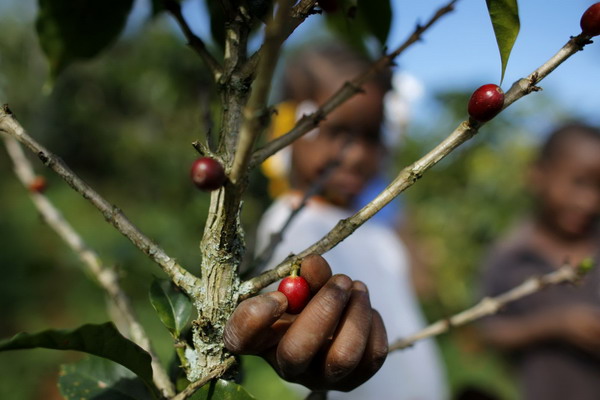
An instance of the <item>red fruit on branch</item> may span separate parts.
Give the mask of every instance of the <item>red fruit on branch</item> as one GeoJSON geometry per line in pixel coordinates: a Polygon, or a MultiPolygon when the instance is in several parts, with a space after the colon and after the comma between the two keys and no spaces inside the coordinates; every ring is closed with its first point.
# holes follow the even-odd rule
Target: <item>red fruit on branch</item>
{"type": "Polygon", "coordinates": [[[39,193],[43,193],[46,189],[47,188],[47,184],[46,179],[42,176],[37,176],[29,183],[28,187],[31,192],[39,193]]]}
{"type": "Polygon", "coordinates": [[[286,311],[291,314],[297,314],[301,312],[308,302],[310,298],[310,288],[306,280],[294,271],[291,275],[283,279],[278,286],[278,291],[282,292],[286,297],[288,301],[288,307],[286,311]]]}
{"type": "Polygon", "coordinates": [[[588,36],[596,36],[600,35],[600,2],[594,4],[587,9],[583,14],[580,21],[580,25],[583,33],[588,36]]]}
{"type": "Polygon", "coordinates": [[[504,93],[500,87],[494,84],[489,84],[479,87],[472,95],[468,104],[468,112],[472,119],[481,122],[489,121],[501,111],[504,103],[504,93]]]}
{"type": "Polygon", "coordinates": [[[214,159],[207,157],[201,157],[193,162],[190,172],[191,178],[194,184],[200,189],[206,191],[210,191],[218,189],[225,183],[226,177],[224,170],[221,164],[214,159]]]}

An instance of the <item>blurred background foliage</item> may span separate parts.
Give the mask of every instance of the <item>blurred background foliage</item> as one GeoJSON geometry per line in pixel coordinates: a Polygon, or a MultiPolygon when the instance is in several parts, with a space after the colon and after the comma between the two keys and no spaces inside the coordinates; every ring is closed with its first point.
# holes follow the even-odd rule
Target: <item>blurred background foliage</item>
{"type": "MultiPolygon", "coordinates": [[[[197,155],[190,143],[219,128],[214,124],[219,106],[213,102],[216,94],[200,62],[165,18],[158,17],[126,36],[98,58],[69,67],[51,86],[48,82],[48,66],[40,51],[31,22],[5,18],[0,20],[6,34],[0,38],[0,101],[8,103],[26,130],[65,160],[78,173],[110,201],[119,206],[139,228],[192,270],[200,265],[198,246],[208,208],[209,195],[196,191],[187,178],[190,163],[197,155]]],[[[478,136],[429,172],[401,198],[405,231],[417,266],[426,272],[420,292],[426,314],[431,321],[467,308],[477,300],[478,267],[487,247],[527,209],[525,171],[540,134],[536,127],[569,118],[545,96],[532,96],[524,107],[508,111],[481,130],[478,136]]],[[[105,322],[108,318],[103,293],[81,271],[79,261],[37,215],[23,188],[13,174],[9,159],[0,156],[0,271],[0,337],[8,337],[20,331],[36,331],[48,328],[72,328],[87,322],[105,322]]],[[[172,360],[172,342],[150,306],[147,293],[153,275],[162,275],[159,269],[102,219],[100,214],[34,159],[34,164],[49,183],[47,194],[106,263],[120,270],[125,288],[132,296],[134,305],[165,363],[172,360]]],[[[500,358],[479,344],[474,327],[467,327],[439,337],[453,391],[477,384],[507,399],[515,398],[514,385],[500,358]]],[[[80,358],[77,354],[38,350],[0,354],[0,399],[58,399],[55,387],[58,364],[80,358]]],[[[391,164],[390,174],[421,156],[464,119],[468,92],[437,93],[430,123],[411,123],[391,164]]],[[[290,389],[280,383],[268,365],[255,357],[244,358],[246,387],[259,398],[293,398],[290,389]]],[[[265,192],[265,178],[256,173],[244,204],[243,219],[250,248],[254,227],[270,201],[265,192]]]]}

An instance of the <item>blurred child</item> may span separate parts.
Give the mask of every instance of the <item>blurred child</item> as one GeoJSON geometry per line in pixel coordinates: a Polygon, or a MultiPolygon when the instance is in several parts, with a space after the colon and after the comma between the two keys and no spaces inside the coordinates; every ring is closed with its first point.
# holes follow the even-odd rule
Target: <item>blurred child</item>
{"type": "MultiPolygon", "coordinates": [[[[515,287],[529,277],[549,273],[567,261],[574,265],[588,257],[600,260],[600,231],[598,222],[600,214],[600,130],[580,124],[570,124],[562,127],[553,132],[541,149],[528,177],[535,204],[530,217],[524,221],[490,254],[484,273],[484,290],[486,295],[493,296],[515,287]]],[[[511,304],[496,315],[485,319],[482,323],[484,337],[492,344],[512,353],[523,399],[528,400],[595,400],[600,398],[600,268],[595,268],[577,285],[554,286],[511,304]]]]}
{"type": "MultiPolygon", "coordinates": [[[[299,206],[304,195],[316,190],[318,194],[311,197],[304,208],[290,223],[274,253],[269,266],[273,266],[291,253],[303,250],[320,239],[341,220],[353,214],[352,203],[380,168],[385,152],[381,136],[384,96],[390,87],[390,78],[387,72],[377,75],[363,86],[363,91],[331,113],[316,129],[297,141],[291,146],[289,174],[291,189],[280,195],[262,218],[258,235],[259,249],[267,246],[272,234],[280,231],[295,208],[299,206]]],[[[331,266],[334,273],[342,273],[367,284],[371,305],[380,313],[385,325],[389,341],[414,333],[425,326],[410,280],[408,259],[404,245],[390,226],[369,221],[324,256],[331,266]]],[[[312,45],[288,62],[283,85],[285,106],[295,110],[295,119],[315,110],[346,82],[363,72],[370,66],[370,62],[342,45],[312,45]]],[[[444,375],[434,342],[429,340],[415,344],[413,348],[390,354],[382,368],[367,382],[347,394],[330,392],[328,399],[446,399],[447,395],[444,375]]]]}

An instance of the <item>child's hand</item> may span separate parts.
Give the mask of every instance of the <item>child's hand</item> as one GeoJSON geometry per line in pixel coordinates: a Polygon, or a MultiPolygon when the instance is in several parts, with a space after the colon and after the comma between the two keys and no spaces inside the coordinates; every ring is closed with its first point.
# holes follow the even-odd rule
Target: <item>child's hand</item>
{"type": "Polygon", "coordinates": [[[281,292],[271,292],[245,300],[239,305],[226,325],[224,339],[226,347],[234,353],[259,355],[266,359],[284,379],[301,384],[313,390],[351,390],[368,380],[382,365],[387,355],[388,345],[386,332],[380,315],[371,308],[368,292],[365,285],[344,275],[331,276],[331,269],[323,258],[315,255],[306,257],[301,264],[301,274],[308,282],[314,297],[299,315],[286,314],[287,298],[281,292]]]}

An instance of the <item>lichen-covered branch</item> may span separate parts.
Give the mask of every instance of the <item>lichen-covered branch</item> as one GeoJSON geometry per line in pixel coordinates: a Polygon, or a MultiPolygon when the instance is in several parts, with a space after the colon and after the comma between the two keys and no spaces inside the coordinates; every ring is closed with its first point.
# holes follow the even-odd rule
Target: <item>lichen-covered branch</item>
{"type": "Polygon", "coordinates": [[[201,379],[196,381],[192,383],[185,389],[170,400],[184,400],[189,398],[199,389],[213,379],[219,378],[221,376],[235,363],[235,358],[231,356],[201,379]]]}
{"type": "Polygon", "coordinates": [[[50,168],[68,183],[74,190],[80,194],[102,213],[105,219],[130,240],[133,244],[157,263],[173,282],[188,294],[192,295],[199,279],[190,273],[141,232],[136,226],[132,224],[121,210],[107,201],[78,176],[58,157],[52,153],[31,137],[27,133],[14,117],[5,104],[0,110],[0,132],[4,132],[18,141],[39,157],[43,164],[50,168]]]}
{"type": "Polygon", "coordinates": [[[245,175],[254,144],[260,133],[266,129],[270,120],[268,107],[266,107],[275,69],[282,45],[285,39],[285,29],[293,2],[292,0],[279,0],[276,15],[267,24],[262,54],[249,100],[243,112],[244,117],[229,178],[234,184],[245,175]]]}
{"type": "Polygon", "coordinates": [[[365,72],[350,82],[347,82],[322,105],[318,110],[311,114],[306,115],[299,120],[292,130],[268,143],[263,147],[254,152],[251,162],[252,166],[258,165],[283,148],[289,145],[302,136],[313,129],[329,114],[353,96],[361,92],[361,86],[380,71],[393,65],[393,60],[413,44],[421,40],[423,34],[443,16],[454,10],[454,5],[459,0],[452,0],[444,6],[437,10],[433,16],[423,25],[417,25],[415,29],[409,37],[394,51],[381,57],[365,72]]]}
{"type": "Polygon", "coordinates": [[[581,278],[583,274],[587,273],[592,263],[587,261],[576,267],[567,264],[555,271],[542,276],[532,277],[528,279],[518,286],[496,297],[491,298],[487,297],[482,299],[478,304],[451,317],[434,323],[425,328],[419,332],[390,344],[389,348],[389,352],[404,349],[411,346],[417,341],[446,332],[451,328],[461,326],[479,319],[483,317],[497,313],[501,308],[510,303],[538,292],[551,285],[556,285],[567,282],[575,282],[581,278]]]}
{"type": "Polygon", "coordinates": [[[176,0],[163,0],[165,7],[173,16],[179,25],[187,40],[189,45],[203,60],[211,72],[215,82],[219,80],[222,74],[222,67],[219,63],[208,50],[201,38],[194,34],[183,16],[179,2],[176,0]]]}
{"type": "MultiPolygon", "coordinates": [[[[137,319],[128,297],[122,289],[120,285],[118,276],[115,270],[105,266],[96,252],[88,246],[77,232],[64,218],[62,214],[46,196],[41,193],[31,192],[29,196],[43,219],[78,256],[82,263],[96,280],[98,284],[108,295],[109,300],[114,304],[125,324],[125,328],[132,340],[149,353],[152,359],[153,377],[154,383],[164,396],[174,396],[175,388],[151,346],[149,338],[144,329],[137,319]]],[[[7,151],[13,163],[15,174],[24,186],[28,189],[35,176],[34,169],[25,155],[21,146],[14,138],[2,134],[7,151]]]]}
{"type": "MultiPolygon", "coordinates": [[[[326,235],[308,248],[297,255],[286,259],[275,268],[245,282],[241,286],[241,299],[245,298],[259,291],[263,288],[289,274],[293,265],[300,259],[312,253],[322,254],[331,249],[350,235],[377,212],[397,196],[413,184],[428,170],[449,154],[456,148],[476,134],[483,123],[471,120],[463,122],[445,139],[427,154],[414,163],[404,168],[394,180],[375,198],[368,204],[348,219],[342,220],[326,235]]],[[[591,43],[588,36],[580,35],[571,39],[556,54],[526,78],[520,79],[506,92],[504,109],[515,101],[539,89],[536,85],[552,71],[571,56],[581,50],[586,44],[591,43]]]]}

